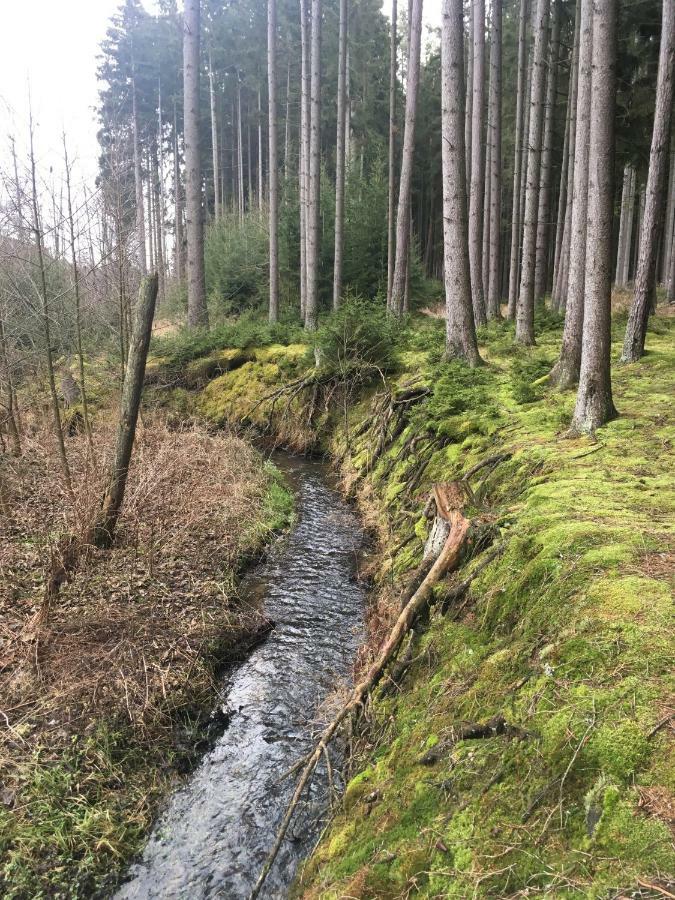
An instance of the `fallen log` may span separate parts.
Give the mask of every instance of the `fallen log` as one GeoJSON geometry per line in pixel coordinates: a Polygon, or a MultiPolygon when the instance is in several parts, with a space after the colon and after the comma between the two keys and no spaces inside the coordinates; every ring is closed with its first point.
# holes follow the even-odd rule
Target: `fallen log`
{"type": "MultiPolygon", "coordinates": [[[[447,512],[451,528],[443,548],[424,579],[401,612],[389,635],[366,674],[354,688],[348,700],[324,730],[311,753],[306,758],[304,766],[272,847],[250,896],[250,900],[258,897],[283,842],[295,810],[304,791],[327,747],[344,721],[361,706],[366,698],[378,683],[386,667],[398,649],[404,637],[411,628],[419,613],[428,603],[434,586],[457,564],[471,524],[459,508],[447,512]]],[[[457,496],[461,496],[461,490],[457,487],[457,496]]]]}

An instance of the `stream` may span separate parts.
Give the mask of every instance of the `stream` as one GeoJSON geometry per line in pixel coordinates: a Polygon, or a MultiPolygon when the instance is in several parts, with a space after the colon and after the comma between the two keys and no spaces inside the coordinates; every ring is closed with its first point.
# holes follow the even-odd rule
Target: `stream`
{"type": "MultiPolygon", "coordinates": [[[[339,684],[348,684],[355,655],[363,634],[364,589],[355,579],[357,553],[363,537],[358,518],[338,494],[323,463],[279,454],[275,461],[296,493],[297,522],[291,531],[271,548],[270,554],[245,577],[239,591],[244,602],[259,604],[276,625],[264,642],[253,650],[247,660],[228,674],[222,687],[222,708],[230,723],[186,783],[172,796],[155,826],[141,858],[128,872],[128,879],[114,896],[119,900],[158,898],[228,898],[245,900],[259,874],[295,786],[294,777],[281,778],[308,749],[322,719],[321,703],[339,684]]],[[[266,882],[262,898],[285,898],[300,862],[308,855],[318,836],[327,805],[328,783],[325,767],[318,770],[266,882]]],[[[339,759],[333,758],[333,769],[339,769],[339,759]]]]}

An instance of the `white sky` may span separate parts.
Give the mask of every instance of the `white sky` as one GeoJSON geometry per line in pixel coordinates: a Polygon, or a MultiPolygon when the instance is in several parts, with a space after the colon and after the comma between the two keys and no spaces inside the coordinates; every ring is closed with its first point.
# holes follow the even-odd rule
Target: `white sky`
{"type": "MultiPolygon", "coordinates": [[[[7,159],[8,135],[16,135],[18,155],[25,158],[28,111],[28,85],[30,81],[36,132],[36,154],[43,174],[51,164],[58,171],[62,154],[61,135],[64,127],[78,176],[91,180],[96,174],[98,151],[96,138],[97,124],[94,108],[97,102],[96,57],[109,20],[120,4],[120,0],[3,0],[0,33],[0,162],[7,159]]],[[[425,0],[425,24],[440,25],[440,0],[425,0]]],[[[383,10],[389,12],[391,0],[383,0],[383,10]]],[[[145,6],[152,9],[152,2],[146,1],[145,6]]]]}

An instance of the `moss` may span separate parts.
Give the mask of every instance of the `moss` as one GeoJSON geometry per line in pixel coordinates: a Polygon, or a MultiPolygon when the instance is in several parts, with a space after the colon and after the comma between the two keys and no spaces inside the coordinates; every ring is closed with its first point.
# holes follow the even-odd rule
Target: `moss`
{"type": "MultiPolygon", "coordinates": [[[[361,474],[362,495],[386,542],[409,540],[377,577],[398,587],[418,562],[428,526],[420,511],[433,481],[452,481],[480,459],[504,449],[512,458],[480,473],[482,509],[497,523],[506,551],[477,577],[459,621],[434,613],[418,642],[418,658],[396,696],[379,696],[370,707],[376,746],[363,757],[363,773],[348,785],[346,800],[300,877],[298,893],[309,897],[374,896],[487,897],[532,893],[558,897],[606,897],[614,890],[674,869],[667,825],[640,809],[637,789],[674,785],[666,735],[646,736],[663,715],[661,704],[671,682],[670,591],[660,557],[673,537],[667,519],[673,503],[672,474],[663,448],[675,439],[674,430],[663,414],[673,387],[673,323],[660,319],[646,358],[634,367],[619,367],[613,372],[615,399],[622,416],[600,430],[597,443],[563,437],[575,398],[548,389],[542,377],[559,346],[560,323],[546,319],[533,352],[512,348],[511,324],[490,325],[481,350],[489,365],[475,373],[440,361],[442,328],[425,323],[413,334],[398,384],[414,375],[434,388],[430,399],[413,410],[408,428],[445,439],[446,445],[433,452],[412,497],[405,488],[417,459],[397,457],[405,436],[385,451],[374,474],[364,468],[374,436],[367,430],[346,462],[361,474]],[[499,712],[527,733],[521,741],[502,736],[452,744],[457,723],[484,721],[499,712]],[[418,762],[426,749],[448,746],[430,768],[418,762]],[[375,790],[379,798],[367,814],[361,799],[375,790]]],[[[354,413],[357,423],[370,415],[367,404],[354,413]]]]}

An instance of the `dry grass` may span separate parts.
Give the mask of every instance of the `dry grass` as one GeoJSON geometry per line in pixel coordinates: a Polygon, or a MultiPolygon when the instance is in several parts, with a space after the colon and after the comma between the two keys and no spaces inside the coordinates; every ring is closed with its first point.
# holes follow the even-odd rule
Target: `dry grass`
{"type": "Polygon", "coordinates": [[[142,739],[171,728],[176,710],[210,689],[213,653],[223,653],[261,626],[261,615],[236,601],[232,574],[244,556],[251,553],[260,535],[253,523],[260,522],[267,482],[254,450],[235,437],[224,434],[213,436],[198,428],[173,433],[158,421],[146,421],[139,433],[117,544],[111,552],[91,551],[70,583],[62,589],[36,642],[23,642],[21,632],[42,601],[44,574],[63,532],[78,531],[97,506],[112,436],[109,426],[97,430],[96,464],[87,459],[86,443],[81,436],[68,442],[78,501],[74,509],[64,492],[48,434],[38,432],[4,474],[11,514],[0,530],[0,693],[6,727],[0,734],[0,755],[13,766],[38,740],[62,741],[100,717],[125,720],[142,739]]]}

